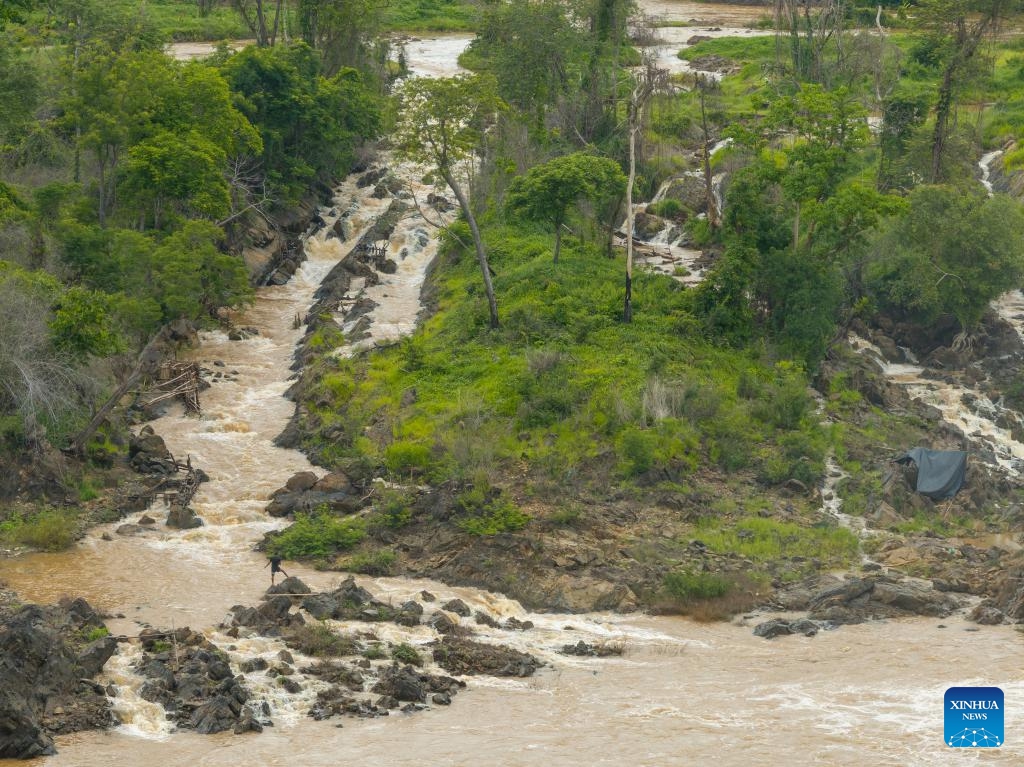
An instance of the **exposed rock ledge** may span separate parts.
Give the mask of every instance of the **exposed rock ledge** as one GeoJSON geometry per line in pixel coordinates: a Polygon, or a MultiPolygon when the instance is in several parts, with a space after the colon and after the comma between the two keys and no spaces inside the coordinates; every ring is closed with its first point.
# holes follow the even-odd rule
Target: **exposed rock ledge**
{"type": "Polygon", "coordinates": [[[116,723],[103,687],[92,681],[116,650],[116,640],[106,635],[103,620],[84,600],[63,601],[56,606],[20,605],[10,600],[4,605],[0,599],[0,758],[28,758],[56,753],[52,736],[108,727],[116,723]]]}

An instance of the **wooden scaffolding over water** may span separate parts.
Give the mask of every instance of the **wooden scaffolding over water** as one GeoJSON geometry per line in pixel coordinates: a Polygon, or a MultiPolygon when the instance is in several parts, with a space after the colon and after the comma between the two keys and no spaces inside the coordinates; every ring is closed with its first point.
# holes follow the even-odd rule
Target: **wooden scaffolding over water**
{"type": "Polygon", "coordinates": [[[172,398],[180,397],[183,402],[187,413],[201,414],[199,392],[201,377],[198,362],[169,362],[161,365],[151,386],[143,394],[145,406],[149,407],[172,398]]]}

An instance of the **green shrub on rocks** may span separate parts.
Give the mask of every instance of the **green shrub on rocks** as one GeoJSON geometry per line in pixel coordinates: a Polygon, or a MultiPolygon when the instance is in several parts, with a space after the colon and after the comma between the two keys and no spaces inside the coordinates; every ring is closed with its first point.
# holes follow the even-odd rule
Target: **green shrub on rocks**
{"type": "Polygon", "coordinates": [[[725,577],[711,573],[672,572],[666,575],[664,583],[665,588],[669,595],[683,602],[689,602],[720,597],[725,595],[732,589],[732,583],[725,577]]]}
{"type": "Polygon", "coordinates": [[[318,621],[314,623],[307,623],[292,630],[285,638],[286,643],[289,647],[312,657],[338,657],[355,654],[359,648],[354,639],[340,634],[323,621],[318,621]]]}
{"type": "Polygon", "coordinates": [[[399,663],[410,664],[418,667],[423,665],[423,659],[415,648],[406,643],[400,643],[391,649],[391,658],[399,663]]]}
{"type": "Polygon", "coordinates": [[[461,512],[456,524],[460,529],[472,535],[490,536],[523,529],[531,518],[519,509],[511,500],[503,496],[500,491],[490,487],[486,479],[481,477],[472,488],[464,492],[457,497],[455,505],[461,512]]]}
{"type": "Polygon", "coordinates": [[[407,476],[426,473],[431,467],[433,463],[433,457],[429,446],[414,442],[399,440],[385,447],[384,456],[385,464],[389,472],[398,476],[407,476]]]}
{"type": "Polygon", "coordinates": [[[335,563],[335,567],[351,572],[377,576],[390,575],[398,558],[393,552],[386,550],[379,550],[373,552],[359,553],[335,563]]]}
{"type": "Polygon", "coordinates": [[[311,514],[299,514],[292,525],[268,541],[266,548],[268,555],[292,559],[326,557],[339,551],[350,549],[362,541],[366,535],[366,522],[358,518],[339,518],[332,515],[322,507],[311,514]]]}

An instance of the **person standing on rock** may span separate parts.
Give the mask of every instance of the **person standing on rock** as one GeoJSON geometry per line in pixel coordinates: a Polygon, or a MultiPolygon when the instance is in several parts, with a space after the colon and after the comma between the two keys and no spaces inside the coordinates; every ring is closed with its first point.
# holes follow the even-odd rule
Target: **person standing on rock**
{"type": "Polygon", "coordinates": [[[290,576],[281,568],[282,557],[276,556],[270,556],[268,564],[271,568],[271,573],[272,585],[274,585],[276,574],[280,572],[286,578],[290,576]]]}

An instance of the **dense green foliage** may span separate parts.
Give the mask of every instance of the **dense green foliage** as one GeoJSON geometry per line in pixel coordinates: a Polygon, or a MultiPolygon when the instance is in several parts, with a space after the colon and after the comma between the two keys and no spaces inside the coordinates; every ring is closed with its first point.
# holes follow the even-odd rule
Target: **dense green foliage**
{"type": "Polygon", "coordinates": [[[360,542],[365,536],[365,521],[355,518],[339,519],[322,509],[309,514],[304,514],[297,517],[295,523],[270,540],[267,546],[267,554],[289,559],[295,559],[303,557],[320,558],[351,548],[360,542]]]}
{"type": "Polygon", "coordinates": [[[231,54],[225,51],[205,61],[177,62],[160,51],[163,36],[154,18],[135,4],[76,1],[26,7],[0,37],[0,92],[5,106],[0,121],[0,286],[8,319],[0,330],[0,417],[19,414],[22,438],[35,445],[46,437],[60,444],[72,427],[127,367],[122,355],[134,355],[163,324],[181,319],[200,325],[214,321],[223,307],[242,305],[251,298],[250,275],[228,245],[237,225],[301,196],[310,186],[345,174],[354,160],[357,145],[379,133],[381,103],[372,78],[348,68],[326,76],[319,53],[302,44],[231,54]],[[86,386],[86,366],[95,383],[86,386]]]}

